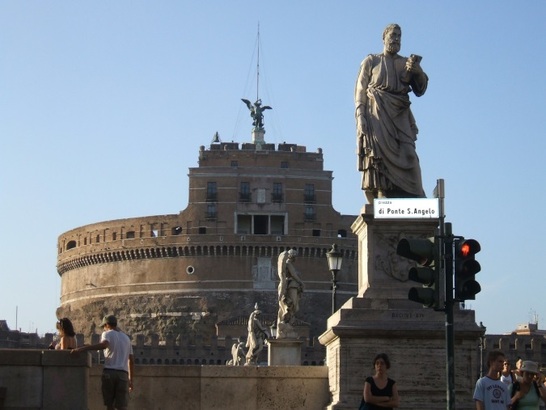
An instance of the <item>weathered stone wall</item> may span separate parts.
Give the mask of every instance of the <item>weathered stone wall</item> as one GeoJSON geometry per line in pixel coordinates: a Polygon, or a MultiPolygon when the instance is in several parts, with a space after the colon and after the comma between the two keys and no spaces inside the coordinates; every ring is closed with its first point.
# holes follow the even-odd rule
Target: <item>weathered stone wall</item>
{"type": "MultiPolygon", "coordinates": [[[[329,402],[327,370],[324,366],[307,367],[301,366],[257,367],[249,366],[135,366],[134,385],[129,407],[138,410],[168,409],[202,410],[207,409],[240,410],[301,409],[323,409],[329,402]]],[[[101,391],[101,380],[102,366],[91,366],[90,354],[71,355],[69,351],[56,351],[0,349],[0,407],[12,409],[34,409],[51,410],[55,409],[85,410],[104,409],[101,391]]]]}
{"type": "MultiPolygon", "coordinates": [[[[131,396],[129,408],[144,410],[160,409],[165,410],[207,410],[211,409],[234,410],[270,410],[274,409],[313,410],[325,409],[329,401],[327,368],[323,366],[308,367],[304,366],[274,366],[270,367],[240,366],[138,366],[135,372],[135,388],[131,396]]],[[[89,395],[89,410],[103,410],[100,389],[101,367],[91,368],[89,395]]]]}
{"type": "MultiPolygon", "coordinates": [[[[277,309],[277,283],[276,260],[279,253],[292,247],[278,244],[271,246],[255,243],[260,239],[234,242],[234,235],[223,237],[223,242],[214,244],[212,237],[168,235],[164,237],[109,240],[105,233],[106,240],[65,250],[59,257],[59,271],[62,275],[61,290],[61,304],[56,316],[71,318],[77,332],[81,332],[87,337],[100,330],[95,328],[105,314],[115,314],[126,332],[133,335],[141,333],[157,332],[163,340],[170,334],[180,334],[189,339],[198,333],[207,340],[215,334],[215,324],[223,320],[252,312],[257,302],[265,316],[275,317],[277,309]]],[[[302,243],[302,238],[283,238],[283,242],[292,239],[299,253],[297,264],[306,285],[298,317],[311,325],[312,334],[316,336],[324,331],[326,320],[331,310],[331,277],[327,269],[325,253],[330,249],[323,239],[302,243]]],[[[345,266],[338,276],[338,299],[340,304],[356,293],[356,250],[345,248],[345,266]]],[[[81,243],[81,237],[96,237],[85,232],[105,231],[105,223],[99,226],[83,227],[63,235],[60,243],[81,243]]],[[[127,223],[131,227],[143,223],[143,217],[127,223]]],[[[111,225],[112,230],[121,222],[113,221],[111,225]]],[[[171,224],[167,224],[165,229],[170,232],[171,224]]]]}
{"type": "Polygon", "coordinates": [[[89,392],[89,372],[91,364],[91,358],[87,355],[71,356],[69,351],[17,349],[0,349],[0,389],[4,397],[0,399],[0,408],[13,409],[37,409],[50,410],[62,408],[78,410],[87,409],[86,403],[89,392]]]}

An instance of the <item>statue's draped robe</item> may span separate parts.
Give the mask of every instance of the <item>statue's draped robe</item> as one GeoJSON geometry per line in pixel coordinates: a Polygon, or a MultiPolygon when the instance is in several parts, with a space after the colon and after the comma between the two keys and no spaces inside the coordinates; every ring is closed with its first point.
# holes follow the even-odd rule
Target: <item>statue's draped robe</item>
{"type": "Polygon", "coordinates": [[[248,349],[246,358],[248,363],[255,363],[258,355],[263,348],[264,342],[267,338],[266,328],[262,325],[257,316],[257,312],[255,311],[250,315],[247,327],[248,333],[246,346],[248,349]]]}
{"type": "Polygon", "coordinates": [[[415,143],[418,131],[410,107],[409,92],[413,91],[417,97],[425,93],[428,81],[426,74],[415,75],[408,81],[405,66],[407,58],[396,55],[373,54],[366,57],[362,62],[355,89],[355,103],[357,112],[364,111],[367,122],[367,131],[364,136],[357,130],[358,168],[363,172],[362,189],[373,192],[376,198],[379,189],[388,197],[424,197],[419,159],[415,149],[415,143]]]}
{"type": "Polygon", "coordinates": [[[295,321],[295,315],[298,311],[301,292],[302,290],[299,283],[293,279],[294,276],[299,277],[298,273],[292,262],[287,256],[285,251],[279,256],[278,265],[279,282],[278,291],[279,306],[278,315],[278,323],[286,323],[293,324],[295,321]]]}

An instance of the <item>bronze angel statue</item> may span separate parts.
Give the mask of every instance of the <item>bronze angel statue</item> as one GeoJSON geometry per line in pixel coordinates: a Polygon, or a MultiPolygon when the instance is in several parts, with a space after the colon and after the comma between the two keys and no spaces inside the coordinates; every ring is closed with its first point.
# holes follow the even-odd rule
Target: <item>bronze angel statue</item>
{"type": "Polygon", "coordinates": [[[262,102],[260,98],[252,105],[250,101],[246,99],[241,99],[247,106],[250,111],[250,115],[253,119],[253,126],[256,128],[263,128],[263,111],[269,109],[273,108],[269,106],[261,106],[262,102]]]}

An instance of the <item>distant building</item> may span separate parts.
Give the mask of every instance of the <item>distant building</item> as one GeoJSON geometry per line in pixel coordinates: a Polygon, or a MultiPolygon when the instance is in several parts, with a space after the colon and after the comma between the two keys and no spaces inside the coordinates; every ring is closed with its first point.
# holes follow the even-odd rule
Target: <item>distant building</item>
{"type": "Polygon", "coordinates": [[[486,334],[483,342],[481,353],[483,361],[482,368],[482,373],[487,373],[487,362],[486,364],[487,353],[492,350],[501,350],[511,362],[514,369],[517,359],[536,361],[541,369],[546,370],[546,330],[542,330],[538,329],[538,323],[519,324],[513,332],[505,334],[486,334]]]}
{"type": "Polygon", "coordinates": [[[15,330],[10,330],[6,320],[0,320],[0,348],[25,348],[40,349],[45,348],[52,342],[52,334],[42,338],[41,339],[37,333],[28,333],[15,330]]]}

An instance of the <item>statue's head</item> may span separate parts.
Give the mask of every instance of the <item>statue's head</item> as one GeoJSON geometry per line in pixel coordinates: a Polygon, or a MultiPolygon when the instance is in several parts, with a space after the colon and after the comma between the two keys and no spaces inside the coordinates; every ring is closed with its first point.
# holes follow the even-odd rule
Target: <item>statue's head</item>
{"type": "Polygon", "coordinates": [[[397,24],[390,24],[383,30],[383,38],[384,50],[389,53],[394,54],[399,53],[401,46],[401,35],[402,35],[400,26],[397,24]]]}
{"type": "Polygon", "coordinates": [[[289,259],[294,259],[298,254],[296,250],[295,249],[291,249],[287,251],[287,255],[289,259]]]}

